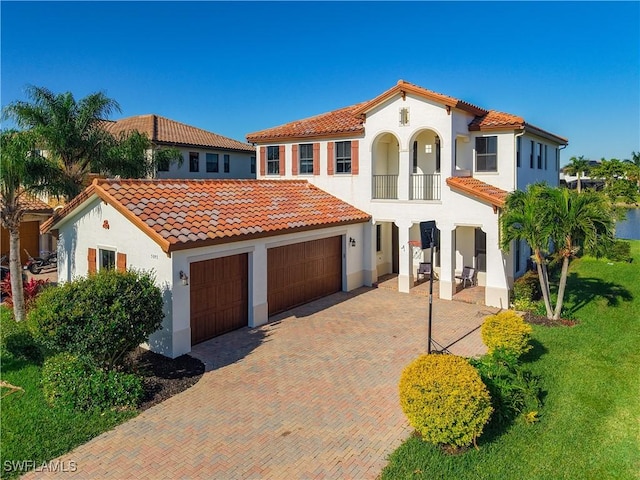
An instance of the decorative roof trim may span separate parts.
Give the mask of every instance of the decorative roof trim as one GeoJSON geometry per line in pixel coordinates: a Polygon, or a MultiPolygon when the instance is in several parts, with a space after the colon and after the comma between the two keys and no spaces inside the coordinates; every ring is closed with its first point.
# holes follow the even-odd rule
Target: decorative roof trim
{"type": "Polygon", "coordinates": [[[481,116],[486,114],[487,110],[481,108],[466,102],[432,91],[423,88],[400,79],[396,85],[358,108],[354,111],[354,115],[358,115],[365,114],[381,103],[399,94],[404,98],[407,92],[441,104],[447,107],[463,110],[477,116],[481,116]]]}
{"type": "Polygon", "coordinates": [[[281,135],[279,136],[263,137],[253,140],[252,143],[260,144],[275,143],[282,143],[283,140],[294,143],[297,141],[311,141],[317,139],[319,140],[329,138],[356,138],[360,139],[363,138],[364,131],[364,127],[358,130],[337,132],[330,132],[322,134],[313,133],[307,136],[303,135],[291,136],[281,135]]]}

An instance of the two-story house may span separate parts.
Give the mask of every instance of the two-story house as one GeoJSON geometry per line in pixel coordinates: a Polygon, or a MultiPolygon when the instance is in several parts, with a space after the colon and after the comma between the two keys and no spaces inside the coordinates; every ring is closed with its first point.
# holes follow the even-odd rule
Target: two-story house
{"type": "Polygon", "coordinates": [[[116,121],[105,122],[106,129],[113,134],[134,130],[145,133],[151,141],[153,148],[163,147],[175,147],[181,150],[183,158],[182,165],[173,164],[166,169],[156,171],[156,178],[188,179],[213,179],[218,178],[233,179],[243,179],[256,178],[256,158],[255,149],[252,145],[160,116],[152,114],[124,118],[116,121]]]}
{"type": "Polygon", "coordinates": [[[258,178],[305,179],[371,215],[374,222],[364,247],[365,284],[373,284],[382,274],[397,273],[399,291],[408,292],[413,288],[419,262],[430,258],[430,252],[421,248],[419,222],[435,220],[440,233],[439,246],[434,253],[440,298],[451,299],[457,290],[456,275],[467,265],[477,270],[477,283],[485,288],[485,304],[508,308],[510,287],[514,278],[524,273],[530,253],[526,244],[515,244],[508,255],[499,249],[499,214],[508,193],[540,180],[557,186],[559,176],[560,150],[567,145],[567,139],[527,123],[522,117],[486,109],[400,80],[396,85],[369,101],[249,134],[246,139],[258,147],[258,178]]]}

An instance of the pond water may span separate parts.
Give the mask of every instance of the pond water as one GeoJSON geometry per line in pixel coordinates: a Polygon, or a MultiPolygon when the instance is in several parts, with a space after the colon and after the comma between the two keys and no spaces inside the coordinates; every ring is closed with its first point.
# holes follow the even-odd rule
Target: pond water
{"type": "Polygon", "coordinates": [[[616,238],[635,239],[640,239],[640,208],[631,208],[627,210],[625,221],[617,222],[616,229],[616,238]]]}

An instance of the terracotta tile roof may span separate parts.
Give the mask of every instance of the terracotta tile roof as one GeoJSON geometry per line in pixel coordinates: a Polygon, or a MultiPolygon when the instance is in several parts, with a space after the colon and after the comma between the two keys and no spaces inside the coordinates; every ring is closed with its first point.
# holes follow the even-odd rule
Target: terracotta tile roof
{"type": "Polygon", "coordinates": [[[288,138],[307,138],[329,136],[351,135],[351,136],[364,134],[363,119],[353,113],[361,104],[357,104],[326,113],[256,132],[247,135],[247,141],[252,142],[267,141],[288,138]]]}
{"type": "Polygon", "coordinates": [[[467,111],[475,115],[481,115],[486,114],[487,110],[469,103],[419,86],[400,79],[396,85],[370,101],[363,104],[356,110],[355,114],[360,114],[365,113],[386,100],[398,94],[402,94],[411,93],[416,95],[436,102],[452,108],[456,108],[467,111]]]}
{"type": "Polygon", "coordinates": [[[465,193],[487,202],[496,207],[500,207],[504,206],[505,200],[509,193],[506,191],[477,179],[472,177],[448,177],[446,182],[451,188],[465,193]]]}
{"type": "Polygon", "coordinates": [[[142,133],[146,133],[149,138],[154,144],[177,145],[213,148],[251,152],[255,152],[255,148],[251,145],[235,140],[154,114],[129,117],[115,121],[105,122],[105,128],[114,135],[126,131],[137,130],[142,133]]]}
{"type": "Polygon", "coordinates": [[[25,213],[37,213],[50,214],[53,212],[53,208],[45,202],[33,196],[23,196],[19,197],[19,203],[25,211],[25,213]]]}
{"type": "Polygon", "coordinates": [[[546,131],[528,123],[521,117],[507,113],[491,110],[485,115],[476,117],[469,125],[469,131],[481,131],[523,129],[540,136],[548,138],[561,144],[567,144],[569,141],[565,138],[546,131]]]}
{"type": "Polygon", "coordinates": [[[288,181],[278,180],[98,180],[41,227],[43,233],[53,228],[79,206],[96,195],[113,206],[160,245],[165,252],[196,247],[347,224],[367,222],[371,217],[366,213],[346,203],[303,180],[288,181]]]}
{"type": "Polygon", "coordinates": [[[362,135],[365,129],[363,124],[366,113],[383,102],[397,95],[405,95],[409,93],[444,105],[448,108],[460,109],[475,115],[475,119],[469,124],[469,131],[477,130],[523,129],[552,140],[561,144],[568,144],[568,139],[543,130],[525,122],[523,118],[518,116],[493,110],[488,110],[444,94],[432,91],[400,79],[396,85],[371,100],[313,117],[308,118],[252,133],[247,135],[247,141],[257,143],[264,143],[315,137],[332,137],[362,135]]]}

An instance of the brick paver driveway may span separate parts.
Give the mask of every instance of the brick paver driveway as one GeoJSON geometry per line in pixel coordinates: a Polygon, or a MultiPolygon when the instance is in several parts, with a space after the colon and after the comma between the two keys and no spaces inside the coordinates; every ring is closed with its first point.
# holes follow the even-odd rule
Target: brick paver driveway
{"type": "MultiPolygon", "coordinates": [[[[374,479],[386,464],[386,457],[411,433],[398,403],[397,384],[402,368],[413,358],[426,350],[428,302],[425,298],[386,290],[362,288],[352,293],[339,293],[275,317],[269,325],[254,330],[244,329],[219,337],[196,347],[193,354],[206,362],[208,371],[194,387],[144,412],[134,419],[96,438],[61,458],[77,462],[76,476],[82,478],[118,478],[301,479],[308,478],[347,479],[374,479]]],[[[497,310],[481,306],[435,300],[433,337],[453,353],[472,355],[484,352],[478,329],[483,317],[497,310]]]]}

